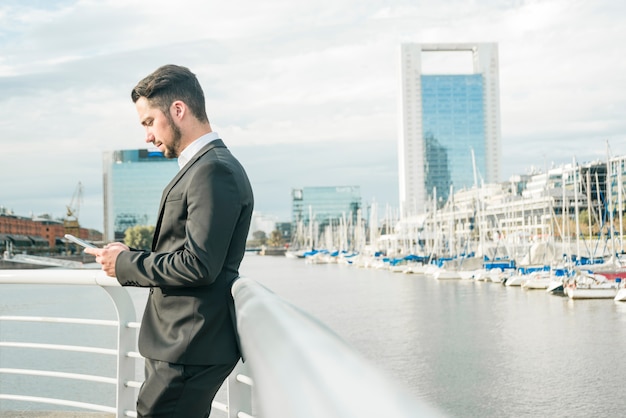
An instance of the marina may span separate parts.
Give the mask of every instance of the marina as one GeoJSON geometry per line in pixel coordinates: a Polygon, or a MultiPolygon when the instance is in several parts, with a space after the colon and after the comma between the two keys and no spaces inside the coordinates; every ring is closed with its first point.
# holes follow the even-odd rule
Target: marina
{"type": "MultiPolygon", "coordinates": [[[[474,173],[475,186],[455,191],[451,186],[445,200],[437,198],[437,190],[433,189],[433,198],[425,209],[404,207],[398,215],[387,207],[382,222],[378,217],[378,207],[374,204],[368,208],[367,221],[361,213],[349,214],[334,222],[330,219],[322,224],[295,224],[296,235],[286,256],[301,257],[309,264],[340,263],[404,273],[422,274],[437,280],[467,280],[488,281],[530,289],[539,289],[561,293],[571,298],[616,298],[626,281],[626,255],[624,241],[624,204],[626,156],[611,156],[607,143],[607,160],[579,163],[574,159],[572,163],[511,177],[507,182],[486,184],[474,173]]],[[[316,219],[313,212],[306,219],[316,219]]]]}
{"type": "MultiPolygon", "coordinates": [[[[626,417],[620,368],[626,341],[626,164],[624,98],[626,63],[616,41],[626,36],[626,3],[601,1],[429,2],[245,2],[241,4],[198,2],[89,2],[57,1],[8,2],[0,9],[4,24],[0,80],[4,83],[2,198],[0,202],[0,418],[137,418],[137,396],[144,382],[144,358],[173,361],[187,379],[188,366],[222,363],[238,349],[242,358],[216,395],[209,418],[626,417]],[[81,242],[102,249],[85,256],[81,242]],[[137,76],[166,63],[139,83],[137,76]]],[[[160,402],[147,384],[140,403],[164,412],[160,402]]],[[[176,407],[206,407],[179,398],[176,407]]]]}
{"type": "MultiPolygon", "coordinates": [[[[623,241],[623,175],[626,158],[618,157],[608,161],[568,165],[511,179],[510,183],[484,184],[450,193],[446,203],[435,199],[426,212],[406,211],[399,217],[387,208],[380,227],[376,205],[369,207],[367,221],[361,210],[320,225],[296,223],[293,245],[250,248],[240,269],[245,283],[259,283],[294,306],[272,320],[277,325],[291,321],[296,312],[306,313],[325,330],[301,337],[309,342],[296,351],[309,354],[293,357],[288,369],[299,372],[301,381],[312,379],[340,396],[352,411],[369,411],[358,398],[372,398],[368,388],[340,383],[354,380],[352,374],[336,375],[337,366],[315,363],[317,344],[334,334],[396,386],[387,399],[407,393],[413,408],[429,410],[428,415],[492,417],[513,416],[619,416],[626,404],[605,390],[619,385],[619,376],[613,372],[626,336],[622,330],[626,315],[626,260],[623,241]],[[519,401],[531,393],[532,401],[519,401]]],[[[31,410],[47,414],[67,412],[67,406],[101,411],[118,416],[134,416],[132,401],[136,395],[126,393],[123,398],[107,392],[68,385],[49,385],[57,376],[45,371],[40,379],[20,378],[19,374],[38,375],[27,367],[31,362],[17,347],[37,348],[39,343],[13,343],[14,336],[34,338],[20,326],[2,324],[0,336],[0,412],[7,416],[31,410]],[[57,402],[57,407],[40,405],[41,399],[65,399],[76,392],[77,403],[57,402]],[[27,394],[39,392],[42,381],[45,387],[43,398],[11,394],[15,388],[27,394]]],[[[13,321],[16,315],[40,315],[40,309],[69,310],[70,324],[92,319],[101,306],[91,299],[93,289],[48,289],[37,295],[13,280],[0,294],[0,320],[13,321]]],[[[264,372],[250,376],[237,372],[236,377],[250,383],[268,409],[297,398],[296,410],[308,403],[307,394],[287,385],[279,399],[272,390],[291,377],[289,372],[279,382],[263,379],[284,369],[281,359],[268,360],[272,354],[296,343],[290,340],[302,324],[276,332],[269,343],[249,322],[238,323],[239,333],[257,334],[255,343],[248,343],[249,359],[259,350],[266,354],[251,363],[264,372]]],[[[19,269],[31,265],[33,273],[23,270],[24,277],[60,276],[90,276],[101,272],[87,260],[69,260],[6,251],[3,260],[8,268],[19,269]]],[[[141,383],[142,369],[135,363],[125,366],[119,359],[141,357],[134,351],[118,353],[118,363],[96,364],[105,381],[136,390],[141,383]],[[125,371],[119,382],[109,375],[114,368],[125,371]]],[[[136,317],[140,317],[145,299],[145,289],[129,289],[136,317]]],[[[75,330],[57,336],[46,326],[34,334],[59,342],[75,338],[75,330]]],[[[237,406],[225,403],[223,388],[213,418],[237,406]]],[[[58,364],[58,358],[46,354],[36,359],[37,368],[58,364]]],[[[77,334],[99,343],[116,336],[105,333],[77,334]]],[[[344,349],[334,345],[323,357],[337,362],[344,349]]],[[[244,417],[263,416],[262,411],[251,411],[249,394],[244,417]]],[[[327,389],[318,394],[330,402],[328,408],[344,408],[332,403],[327,389]]],[[[76,356],[80,365],[90,364],[88,357],[76,356]]],[[[375,372],[366,387],[379,381],[375,372]]],[[[375,416],[387,417],[383,406],[375,416]]],[[[72,370],[59,375],[77,375],[72,370]]]]}
{"type": "Polygon", "coordinates": [[[521,287],[511,287],[485,280],[436,280],[423,274],[403,274],[383,268],[361,268],[346,264],[310,264],[300,260],[286,260],[258,257],[246,259],[244,274],[255,274],[261,282],[297,305],[311,312],[418,397],[439,408],[450,417],[555,417],[622,416],[626,401],[618,393],[623,379],[616,373],[626,338],[626,304],[602,299],[578,300],[540,290],[527,290],[521,287]],[[264,269],[275,263],[277,269],[264,269]]]}
{"type": "MultiPolygon", "coordinates": [[[[600,299],[580,300],[485,280],[437,280],[424,274],[405,274],[382,268],[363,268],[341,263],[307,263],[303,259],[247,254],[240,270],[244,277],[252,278],[288,302],[316,318],[411,396],[442,411],[445,416],[462,417],[544,416],[551,417],[621,416],[626,404],[619,394],[622,376],[616,373],[626,339],[626,303],[600,299]]],[[[46,306],[52,306],[55,311],[71,306],[73,314],[91,318],[101,313],[110,318],[110,310],[94,300],[98,289],[79,289],[69,292],[59,287],[47,288],[42,292],[28,291],[28,298],[17,297],[19,285],[12,285],[0,292],[1,315],[36,313],[46,306]]],[[[2,375],[2,392],[22,386],[35,390],[30,381],[2,375]]],[[[4,368],[26,361],[26,351],[3,353],[0,357],[4,368]]],[[[145,298],[144,289],[130,289],[139,314],[145,298]]],[[[68,390],[66,385],[48,384],[46,390],[51,392],[68,390]]],[[[2,339],[8,338],[11,327],[2,325],[2,339]]],[[[107,334],[87,335],[92,340],[107,339],[107,334]]],[[[82,395],[100,399],[105,391],[82,395]]],[[[15,404],[2,401],[0,411],[7,407],[16,408],[15,404]]],[[[55,358],[47,355],[37,360],[44,363],[55,358]]],[[[110,363],[96,366],[105,370],[111,367],[110,363]]],[[[217,411],[211,417],[225,416],[217,411]]]]}
{"type": "MultiPolygon", "coordinates": [[[[226,394],[230,387],[221,389],[213,418],[239,407],[237,416],[263,418],[264,411],[292,408],[297,416],[313,395],[325,412],[311,417],[335,415],[329,411],[349,409],[354,416],[387,417],[397,395],[402,399],[393,417],[413,416],[412,410],[428,411],[415,416],[487,417],[517,416],[576,417],[621,415],[626,405],[606,389],[621,384],[614,371],[626,339],[626,255],[624,243],[623,197],[626,156],[588,163],[566,165],[511,178],[509,182],[488,185],[476,180],[474,187],[448,192],[446,200],[433,198],[425,210],[405,207],[399,214],[387,207],[380,218],[376,204],[336,218],[321,219],[304,203],[297,213],[308,214],[308,225],[296,219],[291,243],[248,248],[240,272],[242,285],[233,286],[236,304],[249,303],[258,309],[270,291],[286,302],[286,310],[277,315],[276,307],[284,304],[273,299],[266,305],[268,320],[259,320],[264,311],[252,315],[241,308],[237,324],[250,364],[250,375],[237,370],[228,382],[241,380],[253,388],[258,404],[252,407],[250,388],[245,396],[226,394]],[[315,395],[286,382],[293,378],[322,390],[315,395]],[[302,336],[298,330],[310,323],[318,324],[302,336]],[[338,337],[342,343],[325,345],[329,336],[338,337]],[[395,385],[392,391],[380,389],[387,380],[395,385]],[[360,400],[377,398],[375,413],[372,404],[360,400]],[[371,366],[377,371],[357,380],[371,366]],[[378,398],[372,386],[387,394],[378,398]],[[355,361],[358,367],[342,367],[355,361]],[[231,398],[244,404],[229,404],[231,398]]],[[[103,316],[109,325],[111,313],[92,298],[100,285],[111,295],[118,294],[96,277],[94,288],[27,288],[14,279],[0,292],[0,321],[5,320],[0,329],[0,412],[8,417],[28,410],[43,414],[68,413],[67,407],[100,411],[114,417],[135,416],[133,402],[142,379],[140,363],[125,363],[124,359],[140,359],[136,349],[117,352],[117,362],[96,363],[82,354],[76,356],[78,365],[96,366],[98,382],[116,384],[118,394],[69,384],[51,384],[55,378],[79,375],[70,363],[62,373],[31,370],[61,364],[57,356],[45,353],[34,360],[28,357],[28,351],[42,347],[31,339],[50,338],[53,348],[82,337],[94,344],[110,344],[116,333],[68,331],[58,334],[45,325],[34,333],[10,321],[23,321],[21,315],[41,315],[49,308],[73,319],[49,319],[45,321],[78,324],[103,316]],[[67,399],[69,393],[79,400],[45,405],[48,399],[67,399]],[[110,375],[118,369],[118,380],[110,375]]],[[[47,272],[67,284],[63,274],[81,279],[102,273],[90,259],[51,257],[14,252],[9,245],[2,258],[4,268],[21,269],[24,279],[44,285],[47,272]]],[[[135,317],[141,317],[146,295],[145,289],[129,289],[135,317]]],[[[128,350],[135,337],[122,339],[118,330],[119,349],[128,350]]],[[[133,318],[125,322],[139,326],[133,318]]]]}

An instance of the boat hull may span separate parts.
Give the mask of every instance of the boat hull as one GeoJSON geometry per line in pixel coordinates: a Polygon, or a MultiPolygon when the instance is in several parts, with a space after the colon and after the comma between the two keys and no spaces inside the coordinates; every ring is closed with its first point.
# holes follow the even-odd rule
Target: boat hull
{"type": "Polygon", "coordinates": [[[462,279],[461,275],[456,271],[452,271],[440,270],[438,271],[434,272],[433,277],[438,280],[460,280],[462,279]]]}
{"type": "Polygon", "coordinates": [[[618,289],[615,287],[592,287],[588,288],[576,287],[566,287],[566,293],[570,299],[614,299],[618,293],[618,289]]]}
{"type": "Polygon", "coordinates": [[[614,298],[615,301],[626,301],[626,288],[620,288],[614,298]]]}

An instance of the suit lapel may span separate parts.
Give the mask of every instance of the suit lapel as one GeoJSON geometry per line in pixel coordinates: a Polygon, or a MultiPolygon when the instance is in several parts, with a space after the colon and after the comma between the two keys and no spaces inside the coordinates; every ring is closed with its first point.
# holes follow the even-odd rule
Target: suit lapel
{"type": "Polygon", "coordinates": [[[165,204],[167,197],[172,189],[181,179],[198,160],[211,150],[217,147],[226,147],[221,139],[216,139],[203,147],[173,178],[163,191],[159,207],[159,213],[152,244],[152,251],[155,251],[157,241],[163,219],[165,204]]]}

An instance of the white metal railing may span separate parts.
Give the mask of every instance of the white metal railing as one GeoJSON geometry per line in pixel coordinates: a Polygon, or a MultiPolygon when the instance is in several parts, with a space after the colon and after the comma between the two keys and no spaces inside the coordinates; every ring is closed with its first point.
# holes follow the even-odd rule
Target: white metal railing
{"type": "Polygon", "coordinates": [[[253,377],[258,416],[276,418],[351,418],[384,417],[404,418],[413,417],[442,417],[441,413],[432,407],[414,399],[359,355],[331,330],[315,318],[279,297],[256,281],[246,278],[239,278],[233,285],[232,291],[236,308],[237,326],[242,346],[243,355],[253,377]]]}
{"type": "MultiPolygon", "coordinates": [[[[245,362],[240,362],[226,382],[227,403],[213,402],[213,409],[225,412],[229,418],[253,418],[253,398],[255,416],[273,418],[349,418],[382,417],[406,418],[413,417],[442,417],[441,413],[430,406],[414,399],[359,355],[331,330],[310,315],[282,299],[260,284],[248,278],[238,278],[232,287],[237,319],[237,326],[245,362]]],[[[142,357],[135,351],[137,323],[133,304],[127,291],[113,278],[109,278],[100,270],[43,270],[0,270],[0,284],[55,284],[100,286],[111,296],[118,314],[118,321],[36,317],[0,316],[0,321],[26,321],[63,322],[118,327],[118,341],[115,349],[37,344],[37,348],[71,351],[91,351],[106,355],[115,355],[117,359],[117,374],[115,378],[48,371],[2,368],[0,374],[17,374],[75,379],[115,384],[117,391],[116,406],[96,405],[73,401],[0,393],[0,400],[7,399],[70,406],[95,411],[115,413],[116,417],[136,417],[135,406],[136,389],[142,384],[135,379],[136,361],[142,357]]],[[[0,341],[0,349],[11,347],[33,348],[33,343],[0,341]]]]}
{"type": "MultiPolygon", "coordinates": [[[[69,373],[51,370],[40,370],[0,367],[0,380],[2,375],[14,375],[59,378],[114,385],[116,392],[116,405],[105,405],[82,402],[70,399],[60,399],[38,396],[30,394],[0,393],[0,400],[9,400],[71,407],[90,411],[111,413],[118,417],[135,417],[136,389],[140,387],[142,382],[137,380],[135,374],[137,366],[136,362],[143,358],[136,350],[137,329],[139,324],[136,320],[135,308],[127,290],[119,285],[116,279],[108,277],[100,270],[33,269],[35,270],[0,270],[0,284],[99,286],[110,296],[117,314],[117,320],[70,318],[38,316],[0,316],[0,322],[29,322],[112,327],[117,330],[117,340],[114,348],[26,342],[0,340],[0,349],[32,349],[87,353],[116,357],[116,377],[110,377],[77,373],[69,373]]],[[[227,404],[215,401],[212,405],[214,409],[225,412],[229,418],[251,418],[251,378],[245,375],[246,367],[240,362],[227,381],[227,404]]],[[[0,411],[1,415],[7,411],[0,411]]]]}

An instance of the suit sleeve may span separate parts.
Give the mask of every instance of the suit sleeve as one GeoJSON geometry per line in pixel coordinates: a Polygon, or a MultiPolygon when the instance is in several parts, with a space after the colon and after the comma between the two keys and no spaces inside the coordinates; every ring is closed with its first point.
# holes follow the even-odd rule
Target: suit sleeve
{"type": "Polygon", "coordinates": [[[215,159],[199,166],[185,175],[190,175],[184,195],[186,211],[170,211],[165,207],[164,219],[158,239],[162,242],[176,243],[169,252],[121,252],[116,262],[116,274],[120,284],[147,287],[175,287],[204,286],[212,284],[222,271],[236,226],[241,212],[242,204],[236,177],[227,165],[215,159]]]}

